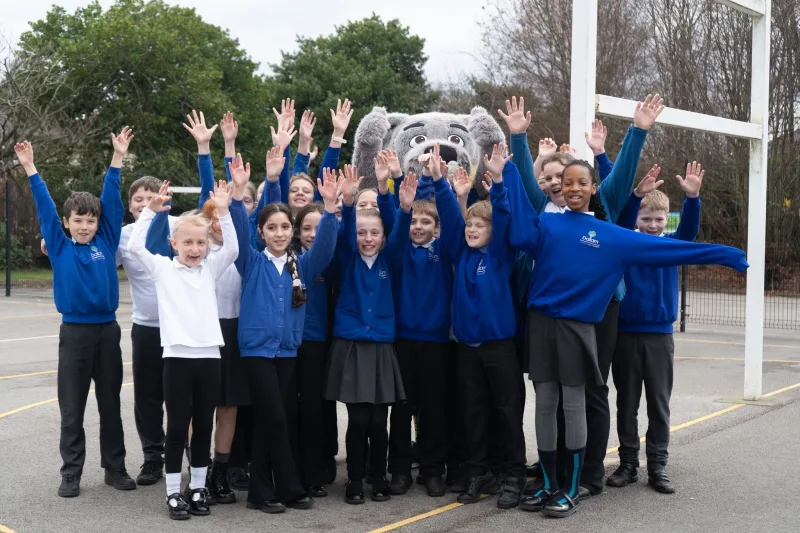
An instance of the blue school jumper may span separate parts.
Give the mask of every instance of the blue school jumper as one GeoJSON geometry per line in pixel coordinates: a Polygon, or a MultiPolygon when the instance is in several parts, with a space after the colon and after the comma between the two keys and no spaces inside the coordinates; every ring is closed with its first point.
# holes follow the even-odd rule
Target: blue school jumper
{"type": "Polygon", "coordinates": [[[119,300],[119,286],[116,263],[116,253],[120,240],[124,211],[120,190],[120,168],[109,166],[100,198],[101,208],[97,232],[89,244],[79,244],[65,235],[58,211],[45,183],[38,173],[28,177],[36,206],[41,233],[47,245],[49,258],[54,274],[54,298],[56,307],[64,323],[101,324],[115,321],[119,300]]]}
{"type": "MultiPolygon", "coordinates": [[[[287,263],[281,274],[264,253],[257,252],[250,244],[249,229],[246,210],[242,201],[232,200],[231,212],[240,247],[240,252],[235,264],[242,278],[243,291],[242,296],[238,340],[242,357],[261,357],[270,358],[296,357],[296,352],[302,341],[305,321],[306,305],[292,307],[292,277],[287,263]]],[[[319,230],[310,251],[298,257],[298,268],[301,282],[306,285],[317,277],[330,262],[335,249],[339,223],[335,215],[325,212],[320,221],[319,230]]]]}
{"type": "Polygon", "coordinates": [[[398,209],[394,230],[389,235],[385,247],[377,255],[371,269],[358,252],[356,236],[354,207],[344,205],[342,209],[342,223],[344,227],[341,238],[337,244],[336,255],[341,274],[341,287],[336,306],[336,314],[334,328],[334,337],[353,341],[383,343],[392,343],[395,338],[395,313],[392,283],[402,265],[402,253],[409,244],[411,214],[398,209]]]}
{"type": "MultiPolygon", "coordinates": [[[[663,268],[632,266],[627,269],[624,276],[627,289],[627,294],[620,307],[619,322],[619,330],[627,332],[673,333],[673,325],[678,317],[679,291],[679,272],[677,267],[663,268]]],[[[700,199],[685,197],[679,225],[676,232],[662,235],[667,238],[693,242],[699,230],[701,203],[700,199]]],[[[632,229],[635,224],[641,200],[632,194],[623,216],[618,223],[622,227],[632,229]]]]}
{"type": "Polygon", "coordinates": [[[493,184],[490,195],[492,204],[492,242],[482,249],[469,248],[465,239],[465,223],[454,195],[448,193],[448,184],[444,179],[435,181],[435,196],[441,223],[442,248],[455,265],[452,306],[453,312],[453,331],[458,342],[474,345],[491,341],[513,339],[515,335],[516,323],[512,292],[509,281],[515,262],[515,251],[509,246],[508,229],[511,218],[506,190],[502,182],[493,184]]]}

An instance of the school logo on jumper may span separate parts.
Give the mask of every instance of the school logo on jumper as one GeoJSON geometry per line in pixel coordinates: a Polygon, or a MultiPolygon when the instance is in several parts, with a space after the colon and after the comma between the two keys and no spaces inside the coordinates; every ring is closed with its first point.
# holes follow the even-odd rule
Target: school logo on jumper
{"type": "Polygon", "coordinates": [[[429,262],[433,262],[435,263],[440,261],[440,258],[438,254],[436,254],[431,250],[429,250],[428,256],[428,260],[429,262]]]}
{"type": "Polygon", "coordinates": [[[481,259],[477,268],[476,274],[479,275],[484,275],[486,272],[486,266],[483,265],[483,259],[481,259]]]}
{"type": "Polygon", "coordinates": [[[581,236],[581,243],[595,248],[599,248],[600,244],[598,240],[595,240],[596,232],[592,230],[588,232],[588,236],[581,236]]]}
{"type": "Polygon", "coordinates": [[[104,255],[101,250],[100,252],[96,246],[92,245],[90,248],[91,252],[91,259],[94,261],[103,260],[105,259],[104,255]]]}
{"type": "Polygon", "coordinates": [[[379,270],[378,273],[378,275],[379,279],[383,280],[387,279],[388,275],[387,271],[383,270],[379,270]]]}

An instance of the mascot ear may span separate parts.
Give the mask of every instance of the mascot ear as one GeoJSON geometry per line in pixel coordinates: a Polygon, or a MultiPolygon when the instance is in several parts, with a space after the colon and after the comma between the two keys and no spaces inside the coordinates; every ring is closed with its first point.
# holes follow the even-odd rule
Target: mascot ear
{"type": "MultiPolygon", "coordinates": [[[[465,121],[472,137],[476,144],[478,152],[478,162],[475,179],[475,183],[479,182],[486,171],[486,169],[483,161],[484,155],[490,155],[495,144],[506,142],[505,134],[500,126],[494,118],[482,107],[477,106],[472,109],[470,114],[465,117],[465,121]]],[[[482,198],[486,194],[482,187],[476,187],[475,189],[482,198]]]]}
{"type": "Polygon", "coordinates": [[[372,111],[361,120],[356,131],[355,138],[352,164],[358,168],[359,175],[365,177],[360,188],[377,187],[373,160],[379,151],[388,144],[393,128],[402,122],[407,115],[397,113],[387,114],[386,109],[381,107],[374,107],[372,111]]]}

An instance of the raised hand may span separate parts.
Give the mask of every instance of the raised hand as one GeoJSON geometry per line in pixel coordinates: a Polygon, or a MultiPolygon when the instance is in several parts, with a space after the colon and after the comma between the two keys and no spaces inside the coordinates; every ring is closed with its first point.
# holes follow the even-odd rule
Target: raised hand
{"type": "Polygon", "coordinates": [[[389,168],[392,178],[396,179],[402,176],[403,174],[398,154],[395,150],[388,149],[383,151],[387,154],[387,160],[389,168]]]}
{"type": "Polygon", "coordinates": [[[218,126],[216,123],[210,128],[207,127],[202,110],[199,115],[194,109],[191,114],[186,116],[190,125],[183,123],[183,127],[193,136],[197,143],[199,154],[205,154],[209,153],[209,145],[212,137],[218,126]]]}
{"type": "Polygon", "coordinates": [[[157,195],[152,197],[149,202],[147,207],[155,213],[167,211],[171,209],[171,205],[164,205],[171,200],[172,192],[169,188],[170,182],[165,180],[160,187],[157,195]]]}
{"type": "Polygon", "coordinates": [[[435,143],[429,159],[427,163],[434,181],[438,181],[442,176],[442,162],[440,154],[440,147],[439,143],[435,143]]]}
{"type": "Polygon", "coordinates": [[[124,157],[128,151],[130,143],[134,136],[131,128],[125,126],[118,136],[111,133],[112,144],[116,153],[124,157]]]}
{"type": "Polygon", "coordinates": [[[526,114],[524,107],[524,98],[520,97],[518,104],[515,95],[510,101],[506,99],[506,106],[507,114],[498,108],[498,113],[505,121],[509,129],[510,133],[515,134],[524,133],[530,125],[531,121],[531,114],[529,110],[526,114]]]}
{"type": "MultiPolygon", "coordinates": [[[[309,154],[309,163],[313,162],[316,158],[318,154],[318,147],[315,145],[309,154]]],[[[310,139],[311,142],[314,139],[310,139]]]]}
{"type": "Polygon", "coordinates": [[[411,210],[413,202],[415,201],[418,181],[417,176],[411,171],[405,178],[401,184],[400,183],[399,196],[400,206],[403,211],[408,212],[411,210]]]}
{"type": "Polygon", "coordinates": [[[277,182],[285,165],[285,159],[283,156],[283,149],[279,146],[275,146],[267,152],[266,159],[266,164],[267,180],[270,182],[277,182]]]}
{"type": "Polygon", "coordinates": [[[558,151],[563,153],[567,153],[577,158],[578,156],[577,150],[573,147],[571,145],[564,143],[559,147],[558,151]]]}
{"type": "Polygon", "coordinates": [[[343,172],[339,170],[339,181],[343,199],[343,204],[347,206],[352,206],[355,200],[358,190],[359,185],[363,179],[363,177],[359,178],[357,168],[351,165],[345,165],[343,172]]]}
{"type": "Polygon", "coordinates": [[[493,174],[500,176],[502,173],[503,168],[505,165],[506,161],[511,159],[513,155],[509,155],[507,159],[504,157],[505,153],[505,146],[502,144],[495,144],[493,148],[491,158],[489,158],[488,154],[484,156],[484,163],[487,170],[493,174]]]}
{"type": "Polygon", "coordinates": [[[313,129],[316,123],[316,118],[313,112],[307,110],[304,111],[300,121],[299,134],[301,139],[305,138],[310,140],[312,133],[313,129]]]}
{"type": "MultiPolygon", "coordinates": [[[[494,177],[495,175],[491,172],[487,170],[484,175],[483,179],[480,184],[487,193],[490,191],[492,184],[495,180],[494,177]]],[[[499,181],[502,182],[502,177],[501,175],[499,181]]]]}
{"type": "Polygon", "coordinates": [[[210,191],[209,194],[217,209],[217,216],[225,216],[229,211],[229,206],[234,185],[233,183],[229,183],[224,180],[221,180],[215,184],[214,191],[210,191]]]}
{"type": "Polygon", "coordinates": [[[225,143],[230,143],[234,142],[238,134],[238,122],[234,120],[233,115],[230,111],[223,115],[222,119],[219,125],[220,126],[225,143]]]}
{"type": "Polygon", "coordinates": [[[235,185],[233,196],[235,200],[242,200],[244,195],[245,189],[250,177],[250,163],[244,164],[242,159],[241,154],[237,154],[235,158],[229,163],[229,169],[234,187],[235,185]]]}
{"type": "Polygon", "coordinates": [[[472,187],[472,182],[465,169],[459,167],[456,171],[453,187],[457,197],[462,198],[468,196],[472,187]]]}
{"type": "Polygon", "coordinates": [[[287,126],[290,124],[294,127],[295,113],[295,100],[288,98],[281,101],[281,110],[280,114],[273,106],[273,111],[277,119],[279,129],[283,126],[287,126]]]}
{"type": "Polygon", "coordinates": [[[340,188],[340,183],[336,176],[335,172],[326,167],[327,168],[323,168],[323,180],[318,179],[317,184],[319,193],[325,204],[325,208],[328,212],[335,213],[336,209],[336,204],[340,188]]]}
{"type": "Polygon", "coordinates": [[[664,100],[657,94],[654,96],[648,95],[644,101],[637,103],[634,114],[634,125],[640,129],[649,130],[652,126],[665,107],[663,104],[664,100]]]}
{"type": "Polygon", "coordinates": [[[698,198],[705,172],[701,165],[695,161],[687,165],[685,178],[683,178],[679,175],[675,176],[679,183],[679,184],[687,197],[692,198],[698,198]]]}
{"type": "Polygon", "coordinates": [[[373,161],[375,168],[376,180],[377,178],[379,191],[385,194],[386,190],[388,190],[388,181],[390,177],[390,170],[386,150],[382,150],[377,154],[373,161]]]}
{"type": "Polygon", "coordinates": [[[272,137],[273,145],[281,147],[282,151],[288,146],[297,133],[292,122],[286,122],[288,123],[279,124],[277,132],[275,131],[274,127],[270,126],[272,137]]]}
{"type": "Polygon", "coordinates": [[[604,147],[607,136],[607,129],[600,119],[593,121],[591,134],[585,131],[585,135],[586,141],[595,156],[597,156],[605,152],[605,147],[604,147]]]}
{"type": "Polygon", "coordinates": [[[638,198],[642,198],[659,187],[665,182],[661,180],[656,181],[661,169],[658,165],[654,165],[647,174],[634,189],[634,193],[638,198]]]}
{"type": "Polygon", "coordinates": [[[339,137],[343,136],[348,126],[353,113],[353,110],[349,99],[345,99],[344,103],[340,100],[337,101],[337,108],[335,112],[333,109],[330,110],[332,123],[335,136],[339,137]]]}
{"type": "Polygon", "coordinates": [[[34,159],[32,144],[28,141],[24,141],[21,143],[17,143],[14,147],[16,155],[20,165],[24,167],[28,165],[33,165],[34,159]]]}
{"type": "Polygon", "coordinates": [[[539,145],[538,158],[542,158],[547,157],[553,154],[557,151],[557,145],[552,138],[546,138],[539,141],[539,145]]]}

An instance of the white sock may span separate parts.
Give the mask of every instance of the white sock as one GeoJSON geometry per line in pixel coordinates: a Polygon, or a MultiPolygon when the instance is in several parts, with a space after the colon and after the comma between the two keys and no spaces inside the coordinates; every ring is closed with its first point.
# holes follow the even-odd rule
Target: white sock
{"type": "Polygon", "coordinates": [[[166,489],[168,497],[175,493],[181,493],[181,473],[168,473],[165,475],[166,479],[166,489]]]}
{"type": "Polygon", "coordinates": [[[193,490],[195,489],[204,488],[206,485],[207,466],[202,467],[190,467],[191,477],[189,487],[193,490]]]}

